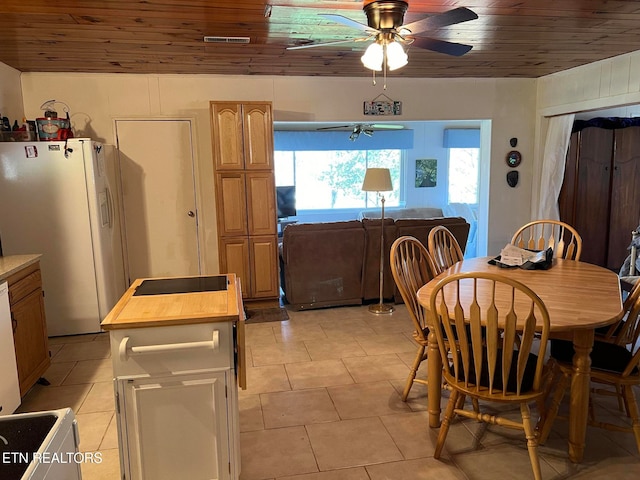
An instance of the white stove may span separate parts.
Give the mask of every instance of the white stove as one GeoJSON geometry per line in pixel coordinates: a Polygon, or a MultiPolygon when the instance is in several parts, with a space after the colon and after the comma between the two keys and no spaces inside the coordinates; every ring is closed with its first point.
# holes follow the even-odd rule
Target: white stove
{"type": "MultiPolygon", "coordinates": [[[[80,466],[82,462],[100,460],[101,458],[85,458],[91,454],[78,452],[79,438],[75,415],[70,408],[57,410],[9,415],[0,417],[0,479],[5,480],[76,480],[82,479],[80,466]]],[[[91,456],[96,455],[92,451],[91,456]]]]}

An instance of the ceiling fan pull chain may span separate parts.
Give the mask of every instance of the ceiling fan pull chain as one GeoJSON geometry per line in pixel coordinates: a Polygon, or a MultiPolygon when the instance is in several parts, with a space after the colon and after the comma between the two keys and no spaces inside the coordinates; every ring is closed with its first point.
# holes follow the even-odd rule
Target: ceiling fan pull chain
{"type": "Polygon", "coordinates": [[[383,90],[386,90],[387,86],[386,82],[387,76],[387,43],[383,44],[383,80],[384,78],[383,85],[383,90]]]}

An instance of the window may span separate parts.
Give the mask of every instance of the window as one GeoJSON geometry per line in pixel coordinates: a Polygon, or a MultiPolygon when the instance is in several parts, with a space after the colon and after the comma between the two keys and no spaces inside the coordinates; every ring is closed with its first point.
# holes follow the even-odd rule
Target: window
{"type": "Polygon", "coordinates": [[[379,197],[374,193],[361,191],[365,172],[368,167],[384,167],[390,169],[394,191],[385,193],[385,206],[399,206],[401,197],[400,183],[402,149],[384,149],[382,150],[335,150],[313,151],[275,151],[275,169],[276,185],[296,185],[296,209],[301,210],[349,209],[373,208],[379,205],[379,197]]]}
{"type": "Polygon", "coordinates": [[[449,148],[448,196],[448,203],[464,203],[474,205],[478,205],[479,153],[479,148],[449,148]]]}

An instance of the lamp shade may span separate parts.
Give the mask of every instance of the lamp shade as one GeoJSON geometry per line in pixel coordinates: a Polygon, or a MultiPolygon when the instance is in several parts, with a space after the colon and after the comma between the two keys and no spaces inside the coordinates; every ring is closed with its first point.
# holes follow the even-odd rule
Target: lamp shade
{"type": "Polygon", "coordinates": [[[394,41],[390,43],[386,46],[386,59],[389,70],[393,71],[404,66],[408,63],[408,57],[400,44],[394,41]]]}
{"type": "Polygon", "coordinates": [[[380,192],[393,190],[389,168],[368,168],[366,171],[362,187],[362,191],[380,192]]]}
{"type": "Polygon", "coordinates": [[[372,43],[366,50],[364,54],[361,58],[363,65],[367,68],[377,71],[381,71],[384,57],[384,53],[382,45],[378,43],[372,43]]]}

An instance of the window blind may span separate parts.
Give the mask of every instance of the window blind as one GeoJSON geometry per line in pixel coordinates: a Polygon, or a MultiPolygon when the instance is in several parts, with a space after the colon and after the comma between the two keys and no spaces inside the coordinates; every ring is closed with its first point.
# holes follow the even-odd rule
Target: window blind
{"type": "Polygon", "coordinates": [[[480,129],[445,129],[443,143],[444,148],[480,148],[480,129]]]}
{"type": "Polygon", "coordinates": [[[274,148],[278,151],[322,151],[345,150],[372,150],[395,149],[413,149],[413,130],[403,130],[385,131],[375,130],[371,137],[361,133],[354,142],[349,139],[350,131],[274,131],[274,148]]]}

